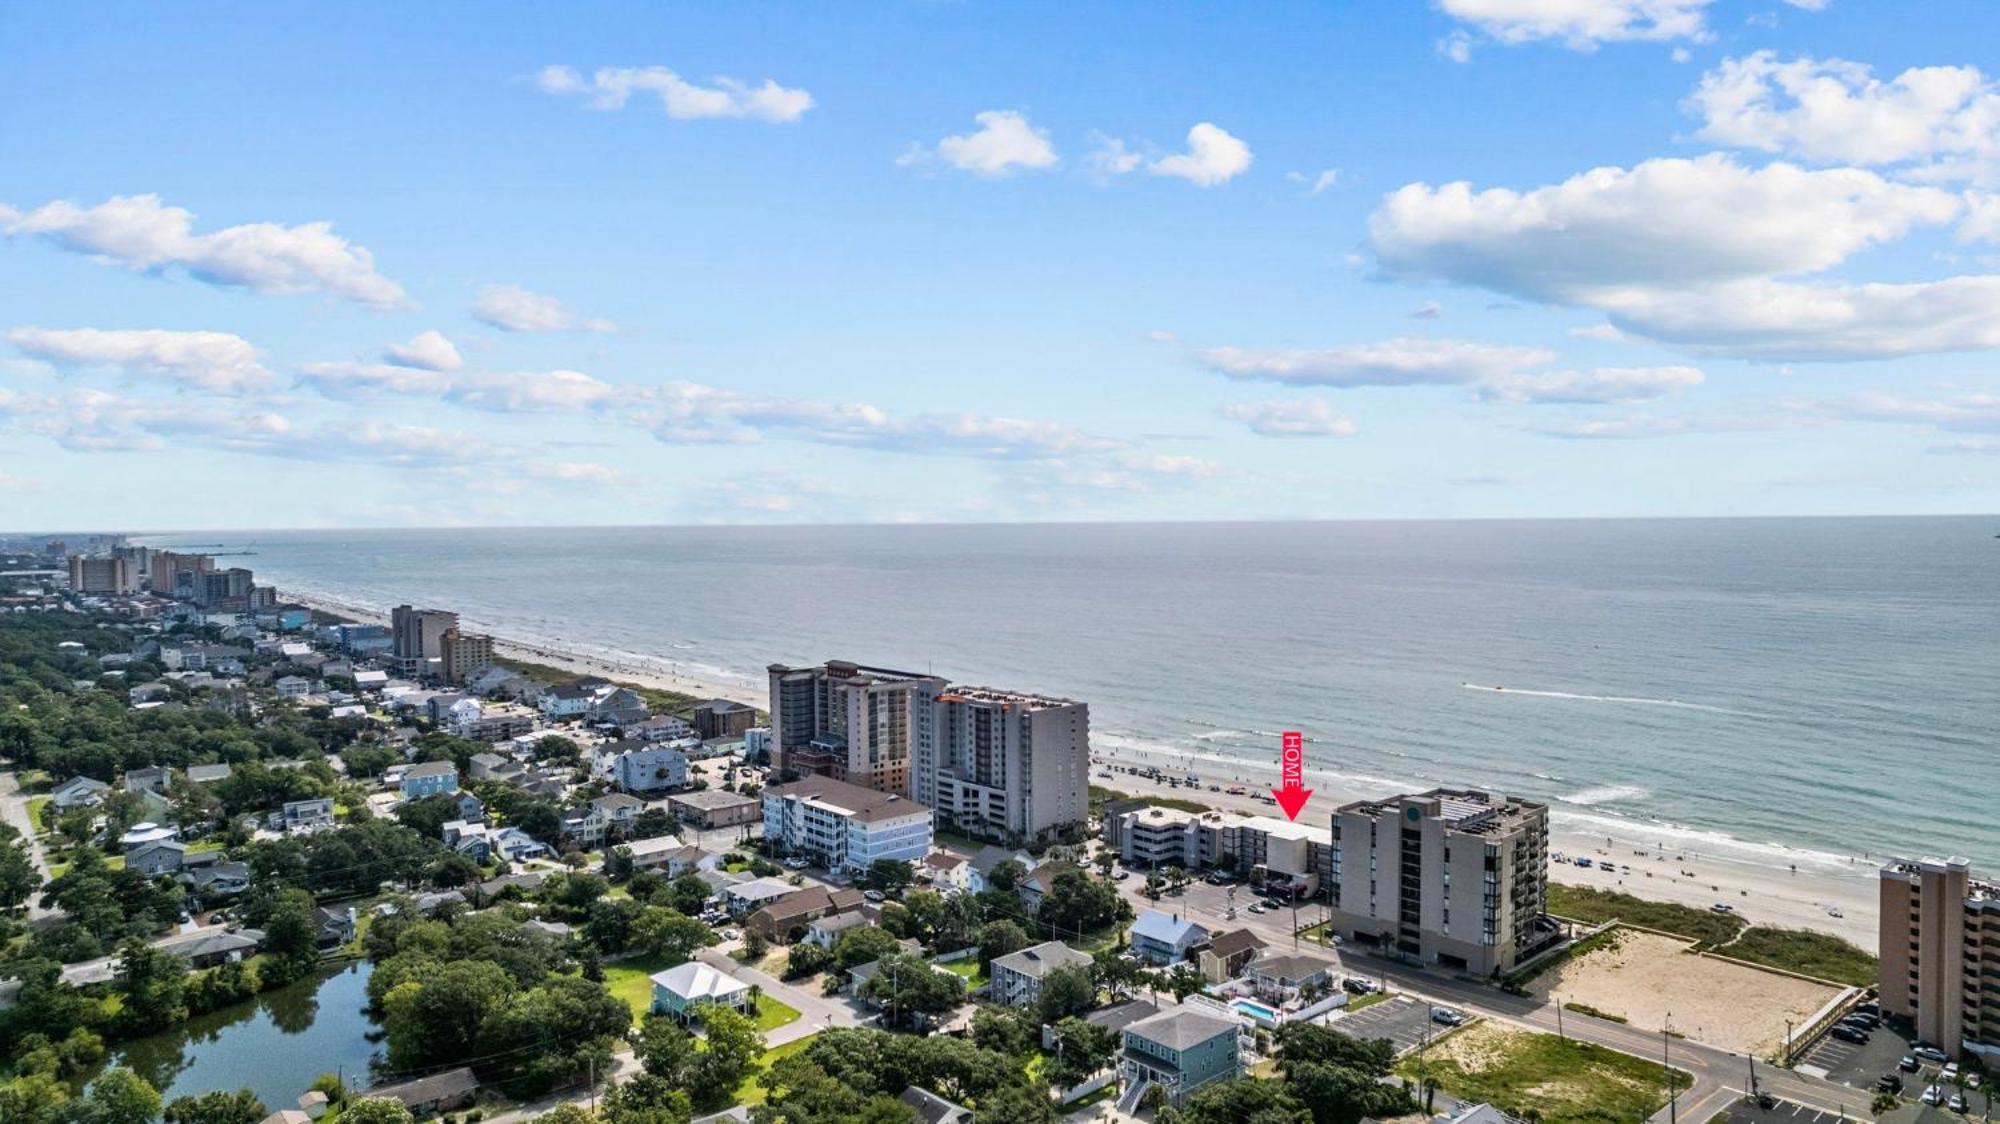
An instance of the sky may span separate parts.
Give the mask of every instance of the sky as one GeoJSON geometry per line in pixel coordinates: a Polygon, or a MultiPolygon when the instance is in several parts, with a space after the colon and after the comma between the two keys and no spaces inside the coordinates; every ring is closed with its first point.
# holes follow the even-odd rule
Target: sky
{"type": "Polygon", "coordinates": [[[2000,11],[1987,0],[1444,0],[1207,5],[889,0],[867,4],[450,4],[0,5],[0,530],[606,524],[1549,517],[1994,512],[2000,490],[2000,11]]]}

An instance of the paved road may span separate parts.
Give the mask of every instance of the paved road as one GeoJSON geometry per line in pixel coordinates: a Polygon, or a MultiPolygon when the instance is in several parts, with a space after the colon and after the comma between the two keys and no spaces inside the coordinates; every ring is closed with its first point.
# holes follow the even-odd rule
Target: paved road
{"type": "MultiPolygon", "coordinates": [[[[16,775],[11,771],[0,774],[0,818],[20,830],[27,841],[32,860],[46,883],[49,878],[50,869],[28,812],[28,797],[19,791],[16,775]]],[[[31,921],[56,915],[59,911],[42,908],[38,893],[31,896],[28,906],[28,916],[31,921]]]]}
{"type": "MultiPolygon", "coordinates": [[[[1738,1053],[1682,1039],[1666,1040],[1659,1034],[1571,1012],[1561,1013],[1561,1029],[1567,1036],[1652,1060],[1661,1059],[1664,1046],[1670,1064],[1693,1075],[1694,1084],[1654,1118],[1659,1121],[1686,1119],[1700,1124],[1743,1096],[1750,1084],[1751,1059],[1738,1053]]],[[[1302,948],[1337,956],[1346,972],[1386,982],[1393,990],[1549,1033],[1558,1030],[1556,1007],[1542,998],[1508,995],[1485,983],[1434,974],[1375,957],[1337,954],[1334,950],[1303,943],[1302,948]]],[[[1276,949],[1294,948],[1293,912],[1287,909],[1252,915],[1246,908],[1255,898],[1240,886],[1235,896],[1236,916],[1230,920],[1227,888],[1194,882],[1181,893],[1153,902],[1145,897],[1143,880],[1136,875],[1119,884],[1136,909],[1156,908],[1185,915],[1208,927],[1249,928],[1276,949]]],[[[1867,1095],[1853,1088],[1757,1062],[1756,1073],[1760,1090],[1802,1105],[1834,1112],[1865,1107],[1867,1095]]],[[[1321,920],[1323,910],[1317,905],[1296,911],[1301,927],[1321,920]]]]}

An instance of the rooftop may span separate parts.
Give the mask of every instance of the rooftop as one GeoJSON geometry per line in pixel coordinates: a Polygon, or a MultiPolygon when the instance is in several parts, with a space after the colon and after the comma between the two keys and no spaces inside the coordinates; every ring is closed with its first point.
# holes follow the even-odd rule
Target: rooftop
{"type": "Polygon", "coordinates": [[[771,787],[764,790],[764,796],[813,802],[863,823],[929,813],[928,807],[892,793],[886,793],[824,776],[812,776],[796,782],[771,787]]]}
{"type": "Polygon", "coordinates": [[[690,961],[654,974],[650,978],[653,984],[687,1000],[694,1001],[727,997],[749,990],[750,985],[708,964],[698,961],[690,961]]]}
{"type": "Polygon", "coordinates": [[[1377,817],[1416,802],[1427,802],[1436,804],[1436,812],[1426,812],[1426,819],[1435,814],[1451,830],[1476,835],[1497,834],[1532,819],[1546,817],[1546,805],[1478,790],[1437,788],[1426,792],[1376,800],[1359,801],[1340,807],[1336,812],[1377,817]]]}
{"type": "Polygon", "coordinates": [[[1037,980],[1053,969],[1068,966],[1087,967],[1094,962],[1089,955],[1071,948],[1059,941],[1049,941],[994,959],[993,967],[1002,967],[1037,980]]]}
{"type": "Polygon", "coordinates": [[[703,789],[673,795],[668,798],[670,803],[677,803],[705,810],[714,810],[756,803],[756,798],[720,789],[703,789]]]}
{"type": "Polygon", "coordinates": [[[1125,1033],[1176,1051],[1181,1051],[1211,1040],[1223,1034],[1237,1034],[1239,1029],[1237,1023],[1182,1008],[1160,1013],[1125,1027],[1125,1033]]]}

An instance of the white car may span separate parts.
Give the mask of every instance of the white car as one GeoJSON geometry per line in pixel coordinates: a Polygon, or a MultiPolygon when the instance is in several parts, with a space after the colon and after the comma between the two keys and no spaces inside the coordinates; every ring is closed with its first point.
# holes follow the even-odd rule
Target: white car
{"type": "Polygon", "coordinates": [[[1931,1085],[1925,1090],[1920,1099],[1922,1104],[1934,1106],[1941,1105],[1945,1097],[1941,1086],[1931,1085]]]}

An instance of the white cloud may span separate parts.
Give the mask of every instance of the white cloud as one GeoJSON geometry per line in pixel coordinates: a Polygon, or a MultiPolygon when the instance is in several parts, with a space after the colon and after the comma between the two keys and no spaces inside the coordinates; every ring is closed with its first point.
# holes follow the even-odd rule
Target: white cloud
{"type": "Polygon", "coordinates": [[[405,344],[391,344],[385,349],[384,358],[387,362],[400,366],[440,372],[458,371],[464,364],[457,347],[438,331],[429,330],[419,334],[405,344]]]}
{"type": "Polygon", "coordinates": [[[1718,143],[1793,156],[1816,162],[1873,165],[1920,165],[1926,174],[1939,176],[1991,174],[2000,154],[2000,88],[1973,66],[1912,67],[1884,82],[1866,65],[1839,59],[1797,58],[1782,62],[1773,51],[1760,51],[1745,57],[1728,59],[1706,74],[1683,106],[1703,121],[1697,136],[1718,143]]]}
{"type": "Polygon", "coordinates": [[[1620,342],[1629,338],[1615,326],[1608,324],[1599,324],[1569,329],[1566,334],[1572,338],[1600,342],[1620,342]]]}
{"type": "Polygon", "coordinates": [[[1242,141],[1212,123],[1202,122],[1191,127],[1187,135],[1188,152],[1159,158],[1147,166],[1152,175],[1180,178],[1204,188],[1218,186],[1248,170],[1253,160],[1249,147],[1242,141]]]}
{"type": "Polygon", "coordinates": [[[1094,132],[1090,136],[1092,148],[1085,158],[1085,168],[1091,177],[1101,182],[1135,171],[1144,163],[1144,156],[1130,149],[1122,139],[1094,132]]]}
{"type": "Polygon", "coordinates": [[[1262,349],[1215,347],[1200,350],[1196,357],[1213,371],[1234,379],[1336,387],[1474,384],[1553,362],[1557,355],[1548,349],[1421,338],[1397,338],[1384,341],[1319,349],[1262,349]]]}
{"type": "Polygon", "coordinates": [[[1510,402],[1544,404],[1597,404],[1624,403],[1662,398],[1702,384],[1706,378],[1700,369],[1682,366],[1630,368],[1598,368],[1587,371],[1559,371],[1530,374],[1515,374],[1483,383],[1478,389],[1483,397],[1510,402]]]}
{"type": "MultiPolygon", "coordinates": [[[[1510,45],[1539,41],[1555,41],[1574,50],[1592,50],[1601,43],[1627,41],[1703,40],[1709,37],[1702,12],[1713,0],[1438,0],[1438,6],[1446,13],[1470,25],[1499,42],[1510,45]]],[[[1446,52],[1458,62],[1464,59],[1446,52]]]]}
{"type": "Polygon", "coordinates": [[[628,482],[630,475],[613,467],[591,462],[531,462],[524,469],[525,474],[533,478],[568,483],[576,483],[600,485],[613,485],[628,482]]]}
{"type": "Polygon", "coordinates": [[[1463,30],[1456,30],[1436,41],[1434,48],[1441,57],[1458,64],[1465,64],[1471,62],[1473,41],[1472,36],[1463,30]]]}
{"type": "Polygon", "coordinates": [[[300,368],[301,381],[328,397],[346,399],[381,393],[393,393],[419,395],[440,395],[451,386],[451,374],[392,364],[375,364],[344,362],[308,363],[300,368]]]}
{"type": "Polygon", "coordinates": [[[465,405],[498,412],[575,411],[609,403],[620,394],[619,388],[583,373],[571,370],[465,375],[453,378],[444,392],[445,399],[465,405]]]}
{"type": "Polygon", "coordinates": [[[1315,397],[1255,403],[1231,404],[1223,408],[1224,416],[1247,425],[1253,432],[1269,437],[1351,437],[1359,431],[1354,422],[1340,413],[1328,399],[1315,397]]]}
{"type": "Polygon", "coordinates": [[[1767,275],[1817,272],[1835,265],[1861,249],[1897,239],[1915,226],[1950,221],[1961,203],[1947,191],[1897,183],[1860,169],[1807,170],[1783,162],[1751,170],[1719,154],[1692,159],[1654,159],[1629,169],[1600,167],[1552,186],[1521,192],[1500,188],[1477,191],[1467,182],[1408,185],[1387,196],[1370,220],[1369,239],[1386,274],[1399,279],[1436,279],[1476,285],[1541,301],[1592,303],[1633,286],[1699,285],[1767,275]]]}
{"type": "Polygon", "coordinates": [[[1203,478],[1222,475],[1227,471],[1220,465],[1204,459],[1185,455],[1132,453],[1119,456],[1117,462],[1130,470],[1155,476],[1168,477],[1203,478]]]}
{"type": "Polygon", "coordinates": [[[1763,432],[1810,427],[1825,424],[1814,419],[1787,413],[1741,414],[1641,416],[1561,422],[1535,426],[1532,431],[1545,436],[1575,440],[1618,440],[1651,439],[1677,436],[1763,432]]]}
{"type": "Polygon", "coordinates": [[[334,234],[329,222],[312,222],[289,227],[272,223],[250,223],[201,234],[193,233],[194,214],[184,208],[164,206],[157,195],[117,196],[92,208],[82,208],[67,201],[51,202],[24,214],[0,206],[0,228],[13,235],[39,235],[66,249],[139,271],[158,272],[177,265],[197,279],[212,284],[275,294],[325,293],[384,310],[408,304],[402,287],[377,273],[370,252],[334,234]]]}
{"type": "Polygon", "coordinates": [[[599,68],[586,80],[576,69],[566,66],[547,66],[538,74],[537,85],[546,93],[588,97],[591,107],[605,111],[623,108],[634,93],[656,95],[666,115],[677,120],[737,118],[776,123],[794,123],[816,104],[811,94],[804,89],[783,87],[768,79],[756,87],[734,78],[716,77],[706,86],[689,82],[667,68],[657,66],[641,68],[599,68]]]}
{"type": "Polygon", "coordinates": [[[617,327],[609,320],[580,318],[554,297],[538,294],[513,285],[493,284],[482,289],[472,309],[472,315],[478,320],[505,331],[524,333],[579,331],[586,332],[611,332],[617,327]]]}
{"type": "Polygon", "coordinates": [[[898,160],[898,164],[911,165],[934,157],[954,168],[987,177],[1004,176],[1018,169],[1045,169],[1056,165],[1060,160],[1045,130],[1034,127],[1023,114],[1012,110],[987,110],[974,115],[979,128],[969,134],[946,136],[932,151],[918,148],[898,160]]]}
{"type": "Polygon", "coordinates": [[[132,376],[146,375],[167,378],[206,392],[228,395],[252,393],[268,388],[273,378],[259,363],[257,350],[243,338],[228,333],[208,331],[120,330],[54,330],[26,327],[8,331],[6,339],[23,353],[66,368],[112,368],[132,376]]]}
{"type": "Polygon", "coordinates": [[[1325,169],[1317,174],[1308,193],[1309,195],[1316,196],[1338,184],[1340,174],[1337,169],[1325,169]]]}
{"type": "Polygon", "coordinates": [[[1411,311],[1410,316],[1416,319],[1437,319],[1443,314],[1443,306],[1437,301],[1427,301],[1411,311]]]}
{"type": "Polygon", "coordinates": [[[1945,431],[1990,434],[2000,433],[2000,394],[1969,393],[1940,398],[1921,398],[1882,392],[1864,392],[1819,404],[1817,408],[1823,413],[1844,419],[1923,426],[1945,431]]]}
{"type": "Polygon", "coordinates": [[[1531,192],[1413,183],[1389,195],[1370,219],[1370,240],[1385,276],[1450,281],[1544,302],[1600,309],[1622,331],[1713,353],[1768,358],[1845,359],[2000,346],[2000,278],[1968,277],[1899,284],[1863,284],[1784,279],[1829,270],[1862,250],[1894,241],[1916,227],[1946,224],[1966,212],[1966,201],[1948,191],[1892,181],[1860,168],[1809,170],[1782,162],[1751,171],[1724,156],[1652,160],[1630,169],[1600,168],[1531,192]]]}
{"type": "Polygon", "coordinates": [[[1959,241],[1974,242],[1980,241],[2000,243],[2000,195],[1974,192],[1969,192],[1964,196],[1966,207],[1966,217],[1956,231],[1959,241]]]}

